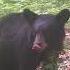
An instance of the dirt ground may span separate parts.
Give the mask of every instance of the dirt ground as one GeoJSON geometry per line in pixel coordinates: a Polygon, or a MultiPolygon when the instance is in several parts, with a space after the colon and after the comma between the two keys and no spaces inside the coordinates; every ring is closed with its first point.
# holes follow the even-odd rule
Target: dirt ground
{"type": "Polygon", "coordinates": [[[65,44],[64,42],[65,48],[68,48],[63,50],[65,51],[60,53],[62,54],[59,54],[59,59],[58,66],[58,70],[70,70],[70,29],[67,29],[66,27],[65,32],[65,36],[66,34],[65,39],[65,44]]]}

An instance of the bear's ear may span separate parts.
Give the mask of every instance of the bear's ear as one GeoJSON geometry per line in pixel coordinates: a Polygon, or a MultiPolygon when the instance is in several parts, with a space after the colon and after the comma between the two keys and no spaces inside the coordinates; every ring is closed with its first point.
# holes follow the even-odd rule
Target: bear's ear
{"type": "Polygon", "coordinates": [[[37,14],[33,12],[28,9],[24,9],[23,15],[24,15],[27,20],[31,23],[36,19],[38,15],[37,14]]]}
{"type": "Polygon", "coordinates": [[[66,23],[70,16],[70,11],[67,9],[62,9],[64,10],[60,10],[62,11],[56,15],[56,18],[58,22],[64,24],[62,23],[66,23]]]}

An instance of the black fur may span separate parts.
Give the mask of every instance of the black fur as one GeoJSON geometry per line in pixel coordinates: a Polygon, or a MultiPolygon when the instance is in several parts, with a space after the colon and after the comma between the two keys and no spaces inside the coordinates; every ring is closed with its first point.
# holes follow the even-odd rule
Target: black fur
{"type": "Polygon", "coordinates": [[[65,36],[64,27],[65,24],[69,18],[70,14],[69,16],[70,13],[68,9],[66,9],[62,10],[59,14],[55,15],[48,15],[50,14],[46,15],[38,15],[31,11],[27,9],[25,9],[24,12],[20,13],[13,13],[3,17],[0,22],[0,70],[35,70],[36,66],[41,62],[42,58],[43,52],[47,50],[46,49],[48,49],[56,51],[61,50],[61,46],[64,44],[62,43],[65,36]],[[32,47],[35,37],[37,31],[38,33],[40,30],[43,34],[43,35],[45,38],[46,43],[48,43],[48,48],[45,49],[42,53],[37,53],[33,52],[32,47]]]}

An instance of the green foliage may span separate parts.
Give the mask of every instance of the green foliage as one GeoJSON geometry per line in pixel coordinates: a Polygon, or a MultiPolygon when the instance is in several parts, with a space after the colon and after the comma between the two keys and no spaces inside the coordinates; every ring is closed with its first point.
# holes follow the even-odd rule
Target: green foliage
{"type": "Polygon", "coordinates": [[[62,9],[66,8],[70,8],[70,0],[0,0],[0,16],[13,12],[19,12],[24,10],[22,9],[28,8],[32,10],[32,11],[36,11],[38,13],[46,12],[55,13],[62,9]]]}

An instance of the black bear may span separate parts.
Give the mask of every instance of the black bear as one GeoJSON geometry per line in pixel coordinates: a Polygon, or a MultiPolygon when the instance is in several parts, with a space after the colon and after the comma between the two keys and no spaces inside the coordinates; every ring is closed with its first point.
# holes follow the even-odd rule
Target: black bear
{"type": "MultiPolygon", "coordinates": [[[[64,27],[65,24],[69,18],[70,14],[69,10],[67,9],[62,10],[61,12],[56,15],[48,14],[41,14],[39,15],[33,12],[28,9],[25,9],[24,12],[20,13],[13,13],[3,17],[2,18],[0,21],[0,70],[35,70],[36,68],[43,59],[43,57],[42,57],[46,50],[47,51],[49,48],[49,52],[53,50],[55,51],[59,51],[62,50],[63,42],[65,36],[64,27]]],[[[47,52],[46,54],[48,54],[47,52]]]]}

